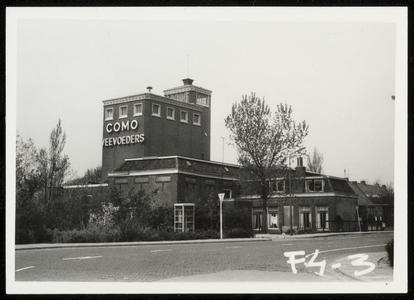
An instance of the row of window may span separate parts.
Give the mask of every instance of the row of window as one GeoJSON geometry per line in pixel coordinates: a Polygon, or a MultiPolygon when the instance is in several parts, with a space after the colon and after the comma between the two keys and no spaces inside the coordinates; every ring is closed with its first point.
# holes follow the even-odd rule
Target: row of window
{"type": "MultiPolygon", "coordinates": [[[[328,206],[315,206],[316,220],[316,224],[312,226],[312,216],[311,207],[307,206],[299,206],[299,229],[309,229],[313,228],[320,229],[328,229],[329,225],[328,221],[329,217],[328,210],[328,206]]],[[[278,208],[269,208],[268,213],[268,228],[278,229],[281,226],[290,226],[290,221],[287,215],[284,219],[284,224],[280,224],[279,216],[279,212],[278,208]]],[[[252,224],[254,229],[261,230],[262,226],[262,220],[263,210],[254,210],[252,217],[252,224]]],[[[293,217],[294,212],[292,210],[292,215],[293,217]]],[[[296,222],[294,222],[295,226],[296,228],[296,222]]]]}
{"type": "MultiPolygon", "coordinates": [[[[136,103],[133,107],[133,116],[143,116],[143,103],[136,103]]],[[[161,105],[153,103],[152,107],[151,116],[161,117],[161,105]]],[[[128,118],[128,106],[124,105],[119,107],[119,119],[128,118]]],[[[105,108],[105,119],[106,121],[114,119],[114,108],[105,108]]],[[[170,120],[175,120],[175,108],[167,107],[166,112],[166,118],[170,120]]],[[[180,110],[180,121],[184,123],[188,123],[188,112],[184,110],[180,110]]],[[[201,115],[194,112],[193,117],[193,125],[201,125],[201,115]]]]}
{"type": "MultiPolygon", "coordinates": [[[[310,180],[306,180],[306,190],[310,192],[320,192],[324,191],[324,183],[322,179],[314,179],[310,180]]],[[[285,190],[285,181],[283,180],[278,180],[274,181],[271,181],[269,184],[270,192],[284,192],[285,190]]]]}

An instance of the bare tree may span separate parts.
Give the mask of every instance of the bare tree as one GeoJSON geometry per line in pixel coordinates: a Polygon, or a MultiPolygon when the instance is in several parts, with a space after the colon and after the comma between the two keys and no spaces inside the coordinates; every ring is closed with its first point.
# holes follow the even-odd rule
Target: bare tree
{"type": "Polygon", "coordinates": [[[310,171],[315,172],[319,174],[322,174],[323,169],[322,167],[323,159],[323,155],[319,152],[318,151],[316,147],[315,146],[314,151],[311,159],[310,155],[308,155],[308,167],[310,171]]]}
{"type": "Polygon", "coordinates": [[[59,196],[59,191],[63,184],[66,178],[70,173],[70,163],[67,155],[63,155],[62,152],[66,143],[66,135],[61,126],[61,120],[59,119],[57,126],[51,132],[49,141],[50,145],[49,150],[43,149],[40,150],[37,156],[37,160],[39,165],[39,169],[41,174],[44,191],[44,202],[47,211],[50,209],[53,198],[59,196]]]}
{"type": "Polygon", "coordinates": [[[305,150],[297,151],[303,147],[303,142],[308,133],[308,127],[304,121],[296,125],[292,118],[292,108],[282,104],[277,106],[277,111],[273,118],[269,107],[257,96],[253,92],[250,97],[244,96],[240,102],[233,105],[232,112],[225,120],[225,125],[230,131],[230,139],[236,145],[238,153],[238,160],[243,168],[241,178],[241,182],[251,190],[255,191],[261,197],[263,205],[263,231],[267,232],[268,225],[266,212],[267,202],[272,192],[268,183],[274,178],[279,166],[285,164],[288,157],[304,154],[305,150]]]}

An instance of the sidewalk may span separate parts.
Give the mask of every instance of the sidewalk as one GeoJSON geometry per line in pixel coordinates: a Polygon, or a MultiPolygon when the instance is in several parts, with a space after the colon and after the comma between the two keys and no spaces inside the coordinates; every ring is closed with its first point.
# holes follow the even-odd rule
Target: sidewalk
{"type": "Polygon", "coordinates": [[[393,231],[365,231],[363,232],[333,232],[321,233],[293,235],[292,236],[285,234],[286,235],[280,234],[256,234],[255,238],[271,238],[272,240],[279,239],[302,239],[317,238],[334,236],[355,235],[377,234],[384,233],[393,233],[393,231]]]}
{"type": "Polygon", "coordinates": [[[359,275],[355,272],[366,270],[370,266],[353,266],[351,262],[356,260],[354,259],[349,259],[346,257],[339,259],[335,261],[336,264],[340,263],[340,267],[335,270],[339,273],[356,281],[365,282],[393,282],[393,268],[389,266],[388,260],[386,252],[375,252],[373,253],[369,253],[366,262],[371,262],[375,265],[375,269],[365,274],[359,275]]]}
{"type": "Polygon", "coordinates": [[[68,248],[91,247],[108,247],[131,246],[143,246],[162,245],[185,244],[197,244],[220,243],[250,242],[271,241],[272,239],[268,237],[257,237],[255,238],[238,238],[226,239],[192,240],[170,241],[156,241],[134,242],[128,242],[106,243],[72,243],[60,244],[56,243],[52,244],[35,244],[15,245],[15,251],[22,250],[50,249],[59,248],[68,248]]]}

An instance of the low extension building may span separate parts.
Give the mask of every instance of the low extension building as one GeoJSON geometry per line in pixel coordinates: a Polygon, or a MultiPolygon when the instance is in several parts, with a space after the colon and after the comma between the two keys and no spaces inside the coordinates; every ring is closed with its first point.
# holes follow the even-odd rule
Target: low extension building
{"type": "Polygon", "coordinates": [[[379,184],[371,185],[366,183],[366,181],[362,181],[359,183],[355,181],[349,181],[350,186],[358,196],[359,215],[361,223],[362,230],[378,230],[378,228],[387,227],[393,227],[394,223],[394,200],[393,193],[388,190],[385,185],[380,186],[379,184]]]}

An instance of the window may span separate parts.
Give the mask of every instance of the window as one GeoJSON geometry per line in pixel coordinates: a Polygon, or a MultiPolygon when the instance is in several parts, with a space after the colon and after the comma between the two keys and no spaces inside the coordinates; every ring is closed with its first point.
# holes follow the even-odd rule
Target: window
{"type": "Polygon", "coordinates": [[[300,206],[299,208],[300,216],[299,223],[299,227],[302,229],[310,229],[311,227],[311,208],[308,206],[300,206]]]}
{"type": "Polygon", "coordinates": [[[252,224],[253,229],[258,230],[260,231],[262,227],[262,217],[263,213],[262,209],[253,209],[252,224]]]}
{"type": "Polygon", "coordinates": [[[120,106],[119,109],[119,118],[126,118],[127,116],[127,106],[120,106]]]}
{"type": "Polygon", "coordinates": [[[143,104],[141,103],[136,103],[138,104],[134,104],[134,116],[141,116],[143,113],[143,104]]]}
{"type": "Polygon", "coordinates": [[[228,189],[223,189],[222,193],[226,194],[224,196],[225,199],[231,199],[232,197],[232,190],[228,189]]]}
{"type": "Polygon", "coordinates": [[[193,124],[196,125],[200,126],[201,124],[201,116],[198,114],[193,114],[193,124]]]}
{"type": "Polygon", "coordinates": [[[113,120],[113,108],[107,108],[105,111],[105,120],[113,120]]]}
{"type": "Polygon", "coordinates": [[[161,116],[161,110],[160,105],[156,104],[152,104],[152,116],[162,117],[161,116]]]}
{"type": "Polygon", "coordinates": [[[312,180],[307,180],[307,190],[313,192],[319,192],[323,191],[323,181],[320,179],[316,179],[312,180]]]}
{"type": "Polygon", "coordinates": [[[316,206],[316,228],[319,229],[329,229],[329,225],[327,221],[328,221],[329,217],[328,212],[328,206],[316,206]]]}
{"type": "Polygon", "coordinates": [[[273,208],[274,209],[269,208],[268,217],[268,228],[278,229],[278,210],[273,208]]]}
{"type": "Polygon", "coordinates": [[[270,192],[284,192],[285,188],[285,184],[284,180],[278,180],[274,181],[271,181],[270,184],[270,192]]]}
{"type": "Polygon", "coordinates": [[[167,107],[167,119],[174,120],[175,120],[175,109],[170,107],[167,107]]]}
{"type": "Polygon", "coordinates": [[[188,123],[188,112],[186,111],[181,111],[180,114],[180,121],[183,122],[188,123]]]}

